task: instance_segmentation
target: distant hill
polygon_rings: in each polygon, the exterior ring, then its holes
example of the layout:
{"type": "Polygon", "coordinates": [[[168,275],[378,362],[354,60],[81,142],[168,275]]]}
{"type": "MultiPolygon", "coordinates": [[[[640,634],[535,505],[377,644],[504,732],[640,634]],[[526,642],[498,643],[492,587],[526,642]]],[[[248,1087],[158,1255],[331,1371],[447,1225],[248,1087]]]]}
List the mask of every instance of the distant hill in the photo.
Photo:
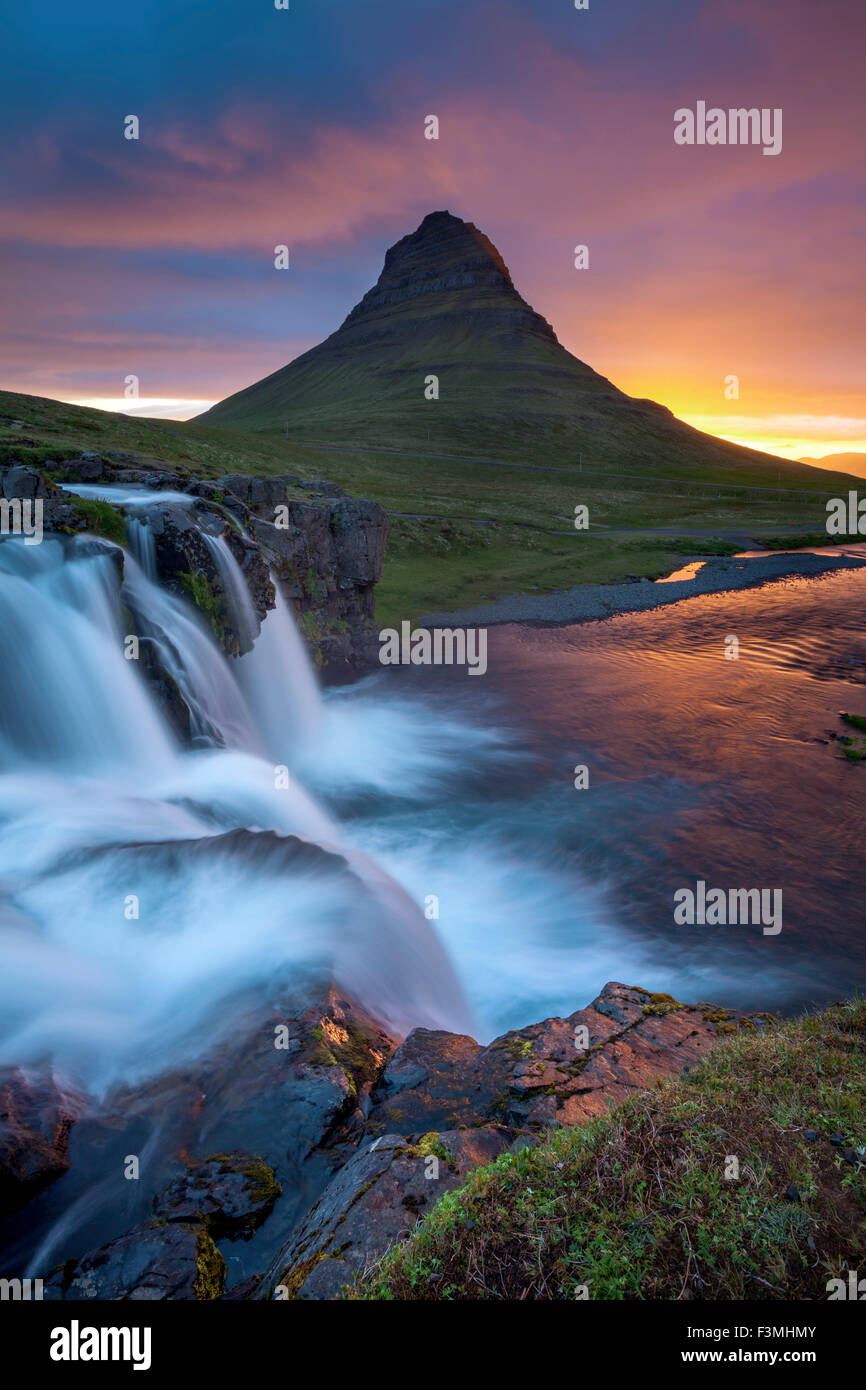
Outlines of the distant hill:
{"type": "Polygon", "coordinates": [[[828,455],[815,459],[805,459],[800,461],[814,467],[844,472],[860,477],[866,477],[866,453],[850,452],[828,455]]]}
{"type": "Polygon", "coordinates": [[[500,252],[479,229],[444,210],[428,214],[417,229],[388,249],[381,277],[332,336],[271,375],[224,400],[196,419],[203,423],[286,435],[291,439],[404,450],[571,463],[583,454],[584,466],[672,473],[678,476],[710,471],[718,478],[753,474],[752,481],[775,485],[780,472],[789,485],[806,476],[804,466],[727,443],[687,426],[662,405],[628,396],[561,346],[550,324],[519,295],[500,252]],[[424,399],[427,377],[438,377],[439,400],[424,399]]]}

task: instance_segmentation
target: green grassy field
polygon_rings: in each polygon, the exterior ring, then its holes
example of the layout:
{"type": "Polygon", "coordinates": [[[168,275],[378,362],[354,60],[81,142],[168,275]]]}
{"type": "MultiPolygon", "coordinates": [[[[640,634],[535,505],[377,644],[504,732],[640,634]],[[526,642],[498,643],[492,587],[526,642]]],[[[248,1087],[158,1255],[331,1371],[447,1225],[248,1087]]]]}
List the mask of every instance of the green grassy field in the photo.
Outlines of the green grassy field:
{"type": "Polygon", "coordinates": [[[654,579],[679,567],[685,559],[735,551],[751,536],[772,543],[774,530],[797,527],[820,536],[824,529],[826,497],[843,494],[857,482],[847,475],[766,462],[745,452],[740,469],[727,465],[708,477],[706,470],[665,461],[651,470],[595,468],[596,459],[570,460],[551,447],[533,459],[503,458],[499,467],[462,459],[375,452],[319,450],[272,434],[244,432],[199,421],[187,423],[140,419],[18,394],[0,393],[0,456],[47,466],[88,449],[132,466],[143,463],[214,479],[230,471],[258,474],[288,473],[304,479],[324,478],[381,503],[394,519],[383,578],[377,590],[377,616],[386,624],[437,608],[454,608],[519,592],[545,592],[579,583],[616,581],[632,575],[654,579]],[[575,505],[589,507],[589,531],[574,530],[575,505]],[[674,535],[653,534],[662,527],[674,535]]]}

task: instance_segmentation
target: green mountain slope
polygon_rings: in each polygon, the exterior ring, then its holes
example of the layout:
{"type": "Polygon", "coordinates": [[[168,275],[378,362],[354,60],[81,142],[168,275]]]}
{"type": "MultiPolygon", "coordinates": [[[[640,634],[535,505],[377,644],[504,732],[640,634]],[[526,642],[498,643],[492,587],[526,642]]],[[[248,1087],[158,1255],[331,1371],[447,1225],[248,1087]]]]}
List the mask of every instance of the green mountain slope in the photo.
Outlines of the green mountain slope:
{"type": "Polygon", "coordinates": [[[790,484],[810,470],[707,436],[676,419],[665,406],[628,396],[562,347],[550,325],[522,299],[499,252],[477,227],[441,210],[427,216],[416,231],[396,243],[387,253],[380,279],[329,338],[270,376],[221,402],[197,420],[257,432],[288,434],[288,439],[541,462],[575,462],[582,454],[584,466],[672,472],[680,477],[696,469],[734,476],[748,472],[757,480],[776,483],[780,470],[790,484]],[[430,376],[438,377],[439,399],[425,398],[425,383],[430,376]]]}

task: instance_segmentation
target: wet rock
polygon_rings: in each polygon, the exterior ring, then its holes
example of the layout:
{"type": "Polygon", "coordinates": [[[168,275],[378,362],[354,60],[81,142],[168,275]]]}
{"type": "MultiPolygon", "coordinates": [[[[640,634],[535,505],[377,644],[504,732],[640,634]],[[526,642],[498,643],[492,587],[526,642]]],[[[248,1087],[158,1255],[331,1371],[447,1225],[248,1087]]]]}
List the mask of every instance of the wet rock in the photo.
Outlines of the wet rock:
{"type": "Polygon", "coordinates": [[[751,1018],[707,1005],[684,1005],[670,997],[610,982],[587,1009],[507,1033],[485,1048],[468,1036],[417,1028],[394,1052],[372,1094],[372,1108],[362,1131],[377,1138],[364,1138],[301,1222],[259,1286],[256,1297],[332,1299],[366,1264],[403,1236],[445,1191],[508,1148],[513,1152],[543,1141],[550,1127],[578,1125],[647,1086],[696,1064],[726,1033],[755,1026],[751,1018]]]}
{"type": "Polygon", "coordinates": [[[152,636],[141,634],[139,640],[140,671],[148,683],[171,727],[182,744],[189,744],[192,737],[192,714],[176,680],[164,662],[162,649],[158,641],[152,636]]]}
{"type": "Polygon", "coordinates": [[[198,608],[220,645],[232,656],[251,650],[265,612],[274,605],[274,594],[266,563],[254,542],[235,532],[219,513],[202,504],[200,508],[191,509],[168,501],[143,508],[136,514],[153,532],[158,577],[167,589],[191,602],[198,608]],[[252,603],[252,611],[237,599],[227,585],[212,548],[205,538],[207,534],[223,538],[240,566],[252,603]]]}
{"type": "Polygon", "coordinates": [[[44,1299],[60,1301],[118,1300],[123,1301],[155,1301],[173,1299],[206,1301],[220,1297],[225,1289],[225,1263],[207,1231],[194,1225],[146,1223],[115,1240],[63,1265],[44,1284],[44,1299]]]}
{"type": "Polygon", "coordinates": [[[377,503],[363,499],[315,497],[308,501],[288,496],[268,507],[264,505],[250,521],[250,530],[276,576],[285,597],[294,607],[304,636],[318,666],[365,665],[376,659],[377,633],[374,618],[374,587],[381,576],[390,519],[377,503]]]}
{"type": "Polygon", "coordinates": [[[247,586],[258,623],[255,636],[260,629],[260,625],[269,610],[273,608],[275,603],[274,587],[270,577],[269,565],[255,542],[229,526],[222,534],[228,547],[239,566],[247,586]]]}
{"type": "Polygon", "coordinates": [[[50,1073],[7,1067],[0,1069],[0,1219],[22,1206],[37,1192],[65,1172],[69,1166],[68,1145],[70,1129],[86,1108],[85,1099],[70,1088],[59,1084],[50,1073]]]}
{"type": "Polygon", "coordinates": [[[242,1153],[212,1155],[199,1162],[192,1162],[186,1173],[169,1184],[154,1200],[154,1216],[169,1221],[205,1223],[210,1234],[216,1241],[225,1237],[249,1239],[269,1216],[282,1190],[271,1168],[255,1155],[242,1153]]]}
{"type": "MultiPolygon", "coordinates": [[[[348,1133],[360,1104],[397,1044],[361,1007],[328,985],[270,1011],[233,1018],[222,1039],[214,1039],[202,1059],[133,1089],[119,1089],[106,1099],[112,1118],[110,1131],[93,1133],[89,1149],[80,1153],[80,1162],[101,1171],[119,1162],[117,1154],[141,1152],[147,1134],[159,1132],[162,1152],[170,1161],[150,1162],[134,1186],[150,1211],[155,1197],[160,1218],[203,1221],[219,1240],[259,1228],[248,1252],[244,1240],[232,1261],[233,1274],[241,1280],[261,1270],[357,1143],[348,1133]],[[245,1184],[220,1171],[223,1162],[248,1167],[238,1155],[255,1155],[254,1201],[249,1220],[243,1215],[252,1201],[245,1184]]],[[[337,858],[304,841],[280,841],[286,872],[313,871],[316,859],[331,861],[337,858]]],[[[183,844],[178,853],[195,853],[195,847],[183,844]]],[[[144,1219],[139,1207],[128,1224],[144,1219]]]]}
{"type": "Polygon", "coordinates": [[[508,1147],[510,1136],[491,1127],[423,1135],[414,1143],[399,1135],[387,1135],[365,1144],[335,1176],[314,1207],[303,1220],[259,1287],[257,1297],[280,1299],[331,1299],[388,1246],[405,1236],[446,1192],[462,1184],[472,1169],[491,1162],[508,1147]]]}
{"type": "Polygon", "coordinates": [[[418,1028],[413,1030],[396,1051],[372,1097],[373,1106],[368,1123],[370,1133],[395,1132],[405,1134],[483,1124],[489,1119],[504,1120],[504,1107],[498,1102],[507,1092],[514,1062],[509,1051],[493,1046],[485,1049],[469,1036],[418,1028]]]}
{"type": "Polygon", "coordinates": [[[258,1274],[250,1277],[235,1285],[222,1295],[222,1301],[243,1301],[253,1298],[261,1282],[262,1276],[258,1274]]]}
{"type": "Polygon", "coordinates": [[[294,1012],[264,1016],[240,1045],[232,1040],[217,1051],[202,1077],[205,1096],[198,1119],[197,1151],[248,1149],[258,1154],[280,1174],[294,1172],[333,1136],[341,1123],[349,1119],[357,1105],[359,1094],[376,1079],[397,1044],[361,1007],[331,987],[320,1001],[294,1012]]]}
{"type": "Polygon", "coordinates": [[[222,492],[218,485],[210,480],[200,479],[195,479],[183,489],[189,495],[212,501],[222,502],[222,492]]]}
{"type": "MultiPolygon", "coordinates": [[[[141,1151],[148,1134],[161,1133],[162,1157],[142,1173],[128,1233],[65,1267],[52,1282],[53,1297],[196,1297],[196,1263],[215,1269],[209,1246],[199,1247],[190,1238],[244,1238],[232,1250],[233,1298],[334,1298],[359,1270],[412,1228],[442,1194],[502,1152],[544,1142],[551,1127],[578,1124],[657,1081],[692,1067],[726,1034],[758,1024],[748,1016],[612,983],[585,1009],[507,1033],[485,1048],[466,1035],[417,1028],[399,1045],[374,1018],[332,986],[304,995],[268,1013],[234,1018],[198,1061],[141,1087],[109,1097],[101,1127],[86,1120],[76,1127],[74,1138],[90,1123],[93,1131],[81,1151],[86,1169],[119,1167],[119,1155],[141,1151]],[[107,1294],[83,1294],[80,1281],[92,1277],[107,1294]],[[160,1226],[141,1220],[152,1203],[160,1226]],[[251,1164],[268,1181],[248,1183],[251,1164]],[[188,1232],[175,1245],[165,1231],[188,1232]]],[[[343,858],[296,838],[236,831],[215,838],[221,857],[233,849],[273,872],[273,855],[287,871],[352,873],[343,858]]],[[[208,846],[174,845],[176,853],[207,855],[208,846]]],[[[216,1275],[207,1281],[208,1292],[222,1287],[216,1275]]]]}

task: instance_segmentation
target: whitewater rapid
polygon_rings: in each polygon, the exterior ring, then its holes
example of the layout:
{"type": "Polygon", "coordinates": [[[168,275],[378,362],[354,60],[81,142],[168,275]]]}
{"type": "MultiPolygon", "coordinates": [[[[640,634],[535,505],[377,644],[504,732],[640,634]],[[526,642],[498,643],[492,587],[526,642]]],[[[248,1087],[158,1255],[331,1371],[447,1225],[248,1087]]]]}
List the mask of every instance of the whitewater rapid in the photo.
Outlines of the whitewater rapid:
{"type": "MultiPolygon", "coordinates": [[[[0,935],[0,1064],[50,1063],[91,1092],[151,1075],[212,1046],[240,997],[274,1005],[304,982],[330,978],[400,1033],[417,1024],[490,1035],[517,1001],[593,989],[613,962],[614,942],[599,951],[602,900],[584,885],[576,914],[573,883],[542,863],[518,863],[511,841],[489,824],[457,832],[452,811],[481,769],[500,769],[519,757],[505,733],[388,689],[380,675],[322,697],[289,606],[280,594],[249,654],[227,658],[195,608],[157,585],[149,528],[132,514],[125,551],[93,538],[0,543],[0,935]],[[181,747],[136,660],[125,657],[131,617],[134,631],[154,642],[192,714],[192,747],[181,747]],[[287,855],[290,835],[322,848],[325,855],[287,855]]],[[[246,585],[225,541],[207,538],[241,621],[255,622],[246,585]]]]}

